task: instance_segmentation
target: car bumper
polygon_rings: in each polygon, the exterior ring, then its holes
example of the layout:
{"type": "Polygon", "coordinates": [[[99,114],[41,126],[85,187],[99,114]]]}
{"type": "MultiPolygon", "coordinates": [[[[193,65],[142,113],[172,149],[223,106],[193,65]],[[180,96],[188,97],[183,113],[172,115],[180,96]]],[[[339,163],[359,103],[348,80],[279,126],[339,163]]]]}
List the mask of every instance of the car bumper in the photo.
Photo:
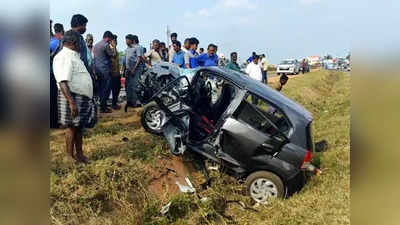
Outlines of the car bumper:
{"type": "Polygon", "coordinates": [[[299,170],[299,172],[294,176],[286,181],[287,192],[286,197],[289,197],[295,193],[299,191],[303,188],[307,181],[307,175],[305,171],[301,170],[299,170]]]}
{"type": "Polygon", "coordinates": [[[308,180],[311,176],[315,175],[319,176],[322,172],[312,164],[308,164],[303,166],[301,170],[295,175],[286,181],[287,191],[287,197],[288,197],[301,190],[307,182],[308,180]]]}
{"type": "Polygon", "coordinates": [[[289,69],[279,69],[278,67],[277,72],[278,73],[294,73],[294,69],[293,68],[289,69]]]}

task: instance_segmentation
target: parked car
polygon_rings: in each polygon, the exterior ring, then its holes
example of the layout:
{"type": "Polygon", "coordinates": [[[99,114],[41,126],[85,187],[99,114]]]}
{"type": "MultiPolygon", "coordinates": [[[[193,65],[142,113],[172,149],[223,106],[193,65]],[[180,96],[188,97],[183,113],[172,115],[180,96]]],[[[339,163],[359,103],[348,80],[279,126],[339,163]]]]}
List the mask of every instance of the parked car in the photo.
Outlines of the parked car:
{"type": "Polygon", "coordinates": [[[288,60],[283,60],[277,67],[277,73],[278,75],[283,74],[299,74],[301,66],[300,62],[296,59],[286,59],[288,60]]]}
{"type": "MultiPolygon", "coordinates": [[[[208,160],[218,164],[225,168],[227,173],[239,179],[245,180],[248,193],[255,202],[265,203],[274,198],[282,198],[287,197],[302,188],[306,181],[306,171],[315,172],[315,167],[311,164],[314,147],[312,135],[312,115],[301,106],[273,89],[242,74],[237,72],[216,67],[208,67],[195,70],[193,78],[186,76],[180,76],[160,89],[147,88],[146,90],[157,90],[148,101],[152,101],[145,109],[158,110],[162,112],[164,120],[160,129],[156,133],[162,133],[168,141],[171,151],[175,155],[181,155],[187,152],[192,153],[201,163],[205,177],[209,181],[208,174],[203,161],[208,160]],[[218,95],[216,101],[212,101],[212,87],[209,82],[210,79],[215,81],[218,95]],[[255,95],[259,102],[253,105],[252,100],[255,95]]],[[[146,76],[153,76],[150,80],[159,75],[149,72],[146,76]]],[[[170,69],[164,68],[165,72],[170,69]]]]}
{"type": "Polygon", "coordinates": [[[324,68],[327,70],[337,70],[337,68],[338,68],[336,64],[332,62],[327,62],[324,64],[324,68]]]}

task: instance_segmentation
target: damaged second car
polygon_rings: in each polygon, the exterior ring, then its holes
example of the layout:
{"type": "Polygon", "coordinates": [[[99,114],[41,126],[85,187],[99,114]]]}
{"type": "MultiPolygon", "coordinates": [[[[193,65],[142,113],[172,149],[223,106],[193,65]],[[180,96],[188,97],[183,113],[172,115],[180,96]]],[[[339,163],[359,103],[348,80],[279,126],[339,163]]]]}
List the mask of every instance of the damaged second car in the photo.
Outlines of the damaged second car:
{"type": "MultiPolygon", "coordinates": [[[[214,162],[226,169],[227,173],[246,182],[248,194],[255,202],[266,203],[275,198],[284,198],[289,196],[302,188],[307,180],[306,172],[315,172],[316,168],[311,164],[314,147],[312,135],[312,115],[301,106],[280,93],[259,82],[241,73],[217,67],[200,68],[191,71],[190,75],[183,75],[179,68],[172,64],[162,63],[157,65],[142,75],[140,94],[145,103],[151,102],[145,107],[142,116],[142,123],[146,130],[152,133],[164,135],[167,140],[174,155],[180,155],[189,151],[198,157],[202,162],[209,160],[214,162]]],[[[202,166],[207,181],[209,181],[207,170],[203,162],[202,166]]]]}

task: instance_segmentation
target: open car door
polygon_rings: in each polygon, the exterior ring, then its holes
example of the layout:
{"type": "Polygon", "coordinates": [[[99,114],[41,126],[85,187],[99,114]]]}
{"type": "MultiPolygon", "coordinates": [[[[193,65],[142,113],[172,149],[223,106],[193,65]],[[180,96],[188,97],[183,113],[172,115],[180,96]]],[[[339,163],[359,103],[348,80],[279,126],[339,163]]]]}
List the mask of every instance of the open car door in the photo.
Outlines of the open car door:
{"type": "Polygon", "coordinates": [[[168,84],[163,88],[155,93],[152,98],[159,106],[161,110],[165,113],[168,120],[165,124],[163,128],[163,134],[166,138],[170,146],[171,152],[176,155],[182,154],[186,149],[187,138],[189,129],[190,110],[191,110],[189,98],[191,87],[189,80],[186,76],[181,76],[168,84]]]}
{"type": "Polygon", "coordinates": [[[289,143],[289,140],[287,136],[277,124],[281,123],[286,118],[275,118],[274,114],[276,110],[271,107],[268,109],[263,108],[262,103],[256,104],[251,103],[249,99],[252,97],[248,95],[243,98],[239,106],[233,114],[225,120],[221,130],[222,134],[221,141],[221,149],[220,157],[228,161],[237,166],[245,168],[256,166],[258,163],[265,164],[265,156],[272,157],[277,155],[285,144],[289,143]]]}

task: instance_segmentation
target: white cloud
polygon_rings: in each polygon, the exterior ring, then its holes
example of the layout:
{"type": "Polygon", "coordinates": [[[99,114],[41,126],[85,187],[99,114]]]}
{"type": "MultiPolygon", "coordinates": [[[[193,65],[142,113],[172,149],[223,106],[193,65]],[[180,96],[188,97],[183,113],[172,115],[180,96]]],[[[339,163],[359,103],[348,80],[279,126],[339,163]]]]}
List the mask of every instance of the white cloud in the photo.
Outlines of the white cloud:
{"type": "Polygon", "coordinates": [[[197,24],[201,27],[203,26],[209,28],[213,26],[220,26],[221,22],[225,24],[248,26],[252,26],[251,19],[257,9],[257,5],[254,1],[246,0],[218,0],[215,5],[211,6],[208,8],[203,8],[196,11],[187,11],[184,13],[185,21],[190,24],[197,24]]]}

